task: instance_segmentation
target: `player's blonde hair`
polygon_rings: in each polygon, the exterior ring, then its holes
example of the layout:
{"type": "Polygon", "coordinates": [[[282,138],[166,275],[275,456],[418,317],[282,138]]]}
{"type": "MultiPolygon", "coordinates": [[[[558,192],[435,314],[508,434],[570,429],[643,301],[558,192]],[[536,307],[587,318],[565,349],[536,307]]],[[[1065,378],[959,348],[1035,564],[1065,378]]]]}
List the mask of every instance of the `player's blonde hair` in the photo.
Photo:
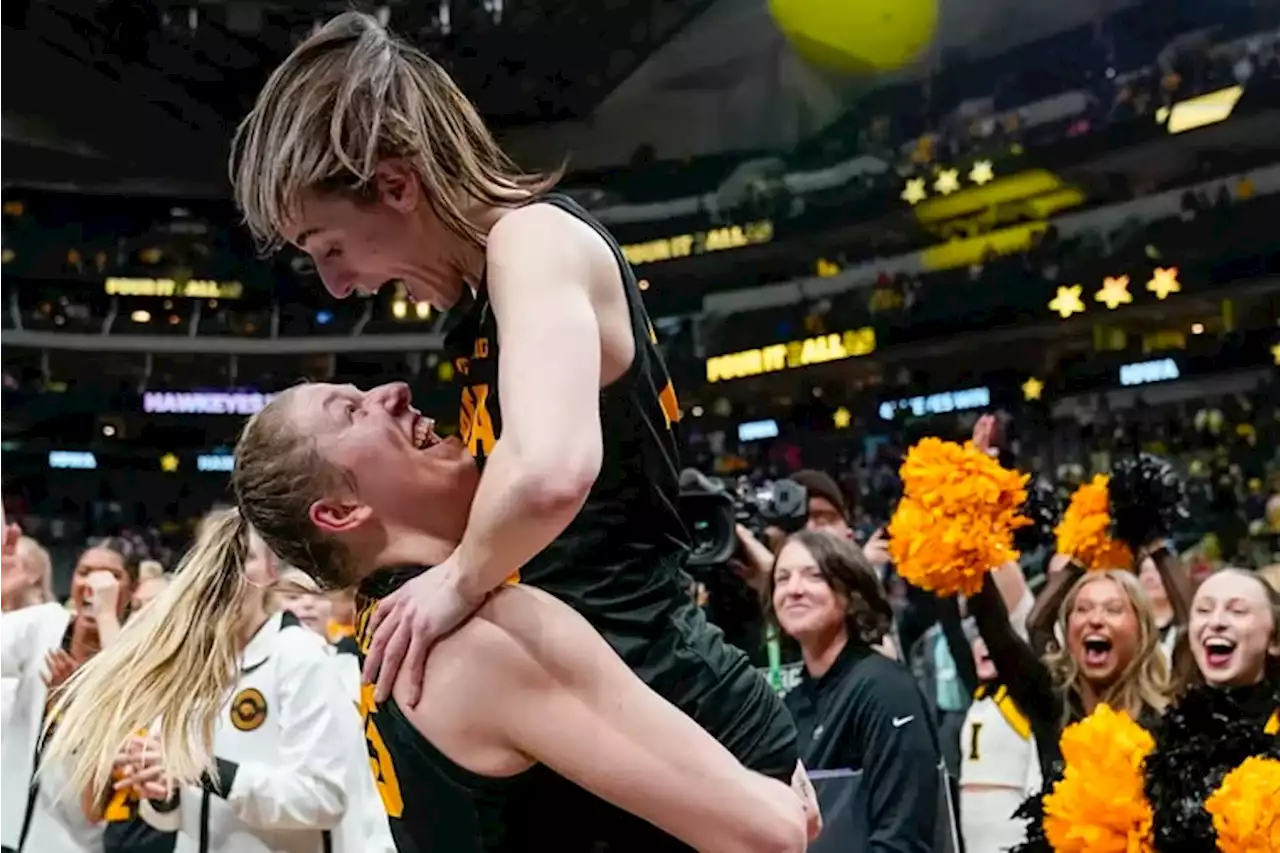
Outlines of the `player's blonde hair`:
{"type": "Polygon", "coordinates": [[[137,730],[152,728],[159,719],[163,764],[176,784],[196,784],[212,763],[212,743],[219,711],[237,676],[241,620],[250,596],[262,594],[249,584],[244,573],[254,531],[268,550],[324,584],[349,566],[350,552],[310,522],[309,507],[341,482],[342,473],[320,456],[310,438],[297,432],[288,418],[293,395],[286,390],[247,422],[236,447],[232,484],[239,508],[215,511],[202,522],[195,545],[183,559],[167,589],[125,625],[116,640],[79,668],[61,688],[49,718],[55,724],[44,762],[60,764],[67,774],[67,792],[90,791],[97,800],[109,786],[116,754],[137,730]]]}
{"type": "Polygon", "coordinates": [[[480,246],[485,243],[485,232],[465,217],[467,201],[506,207],[554,187],[563,170],[545,174],[524,172],[502,151],[475,109],[444,69],[422,52],[390,35],[373,16],[349,11],[334,18],[298,46],[271,75],[235,136],[229,170],[238,204],[252,233],[265,248],[279,248],[303,192],[338,193],[357,200],[376,199],[375,171],[380,160],[401,159],[411,166],[436,214],[449,230],[480,246]]]}

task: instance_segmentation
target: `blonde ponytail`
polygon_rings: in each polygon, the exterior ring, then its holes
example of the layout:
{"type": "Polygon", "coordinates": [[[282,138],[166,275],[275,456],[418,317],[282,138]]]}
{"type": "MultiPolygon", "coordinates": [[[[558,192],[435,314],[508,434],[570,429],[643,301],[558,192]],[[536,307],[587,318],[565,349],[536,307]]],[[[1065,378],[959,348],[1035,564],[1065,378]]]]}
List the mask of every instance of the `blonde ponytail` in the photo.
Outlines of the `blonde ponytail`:
{"type": "Polygon", "coordinates": [[[212,516],[177,571],[173,581],[159,597],[124,626],[117,640],[79,668],[59,692],[47,726],[53,731],[43,760],[46,765],[57,764],[67,775],[66,797],[88,791],[97,799],[110,787],[116,754],[135,732],[160,724],[162,763],[177,784],[195,784],[212,765],[212,744],[217,717],[237,674],[241,612],[248,587],[244,572],[249,544],[249,529],[238,510],[229,509],[212,516]]]}

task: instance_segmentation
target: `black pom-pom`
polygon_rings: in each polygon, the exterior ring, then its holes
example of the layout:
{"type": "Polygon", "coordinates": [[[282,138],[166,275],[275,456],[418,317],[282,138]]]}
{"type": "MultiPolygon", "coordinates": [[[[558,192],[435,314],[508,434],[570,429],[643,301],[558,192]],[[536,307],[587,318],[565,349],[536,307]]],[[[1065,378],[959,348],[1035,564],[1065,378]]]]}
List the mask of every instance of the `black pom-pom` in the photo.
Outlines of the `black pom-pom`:
{"type": "Polygon", "coordinates": [[[1021,510],[1022,515],[1031,520],[1032,524],[1018,529],[1014,532],[1014,544],[1019,551],[1025,554],[1033,552],[1042,547],[1053,546],[1056,542],[1055,529],[1065,508],[1065,501],[1054,485],[1044,477],[1036,476],[1027,484],[1027,498],[1021,510]]]}
{"type": "Polygon", "coordinates": [[[1064,768],[1059,762],[1054,768],[1051,779],[1044,780],[1041,790],[1025,799],[1012,816],[1026,822],[1026,833],[1024,842],[1011,848],[1009,853],[1053,853],[1053,849],[1046,836],[1043,825],[1045,814],[1044,798],[1052,791],[1057,780],[1061,779],[1064,768]]]}
{"type": "Polygon", "coordinates": [[[1280,740],[1264,731],[1266,721],[1280,699],[1280,689],[1271,683],[1251,687],[1226,689],[1201,686],[1192,689],[1164,715],[1156,735],[1157,746],[1147,758],[1144,766],[1146,795],[1153,811],[1154,847],[1160,853],[1182,853],[1217,850],[1216,835],[1210,815],[1203,808],[1204,802],[1220,785],[1223,777],[1250,756],[1261,755],[1280,757],[1280,740]]]}
{"type": "Polygon", "coordinates": [[[1124,542],[1136,551],[1168,536],[1190,517],[1185,485],[1167,460],[1145,453],[1135,457],[1119,460],[1113,467],[1109,485],[1113,537],[1124,542]]]}

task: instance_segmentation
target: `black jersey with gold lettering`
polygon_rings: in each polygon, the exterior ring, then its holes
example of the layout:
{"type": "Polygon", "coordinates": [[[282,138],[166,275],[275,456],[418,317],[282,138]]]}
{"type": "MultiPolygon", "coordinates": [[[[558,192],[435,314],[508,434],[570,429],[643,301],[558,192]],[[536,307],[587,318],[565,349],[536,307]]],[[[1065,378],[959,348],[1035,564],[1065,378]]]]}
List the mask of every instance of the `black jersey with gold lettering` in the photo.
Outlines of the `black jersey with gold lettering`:
{"type": "MultiPolygon", "coordinates": [[[[361,709],[371,765],[399,853],[503,853],[527,849],[547,832],[538,828],[547,818],[546,798],[539,795],[537,779],[546,769],[538,767],[509,778],[484,777],[459,766],[438,750],[412,725],[394,699],[375,705],[373,684],[362,684],[361,709]]],[[[427,568],[416,566],[380,572],[363,582],[357,595],[356,638],[361,665],[370,645],[369,619],[378,601],[427,568]]]]}
{"type": "MultiPolygon", "coordinates": [[[[642,303],[636,278],[616,241],[588,213],[567,197],[551,194],[536,202],[551,204],[594,227],[612,248],[621,271],[635,344],[635,358],[623,375],[599,392],[603,450],[601,471],[581,511],[561,536],[520,571],[520,579],[551,592],[588,618],[602,633],[642,631],[679,604],[686,595],[679,578],[688,535],[678,515],[679,465],[674,424],[681,418],[674,389],[658,349],[653,329],[642,303]]],[[[449,346],[461,392],[460,435],[482,467],[502,433],[498,362],[501,337],[483,281],[471,306],[449,334],[449,346]]]]}
{"type": "MultiPolygon", "coordinates": [[[[611,248],[620,270],[635,343],[635,359],[622,376],[599,391],[603,454],[602,467],[581,511],[554,542],[520,569],[519,580],[547,590],[583,615],[646,684],[699,723],[747,767],[788,780],[797,760],[795,729],[783,705],[743,652],[727,643],[692,600],[683,570],[688,535],[678,515],[679,466],[675,428],[681,414],[633,273],[617,242],[584,210],[568,198],[552,194],[537,201],[554,205],[594,228],[611,248]]],[[[448,335],[456,374],[461,386],[460,426],[464,441],[482,466],[502,435],[499,377],[500,334],[483,281],[474,301],[448,335]]],[[[633,825],[611,836],[609,850],[622,851],[632,841],[648,853],[660,849],[643,831],[644,822],[633,818],[633,825]]],[[[627,826],[627,820],[615,813],[602,822],[611,831],[627,826]]]]}

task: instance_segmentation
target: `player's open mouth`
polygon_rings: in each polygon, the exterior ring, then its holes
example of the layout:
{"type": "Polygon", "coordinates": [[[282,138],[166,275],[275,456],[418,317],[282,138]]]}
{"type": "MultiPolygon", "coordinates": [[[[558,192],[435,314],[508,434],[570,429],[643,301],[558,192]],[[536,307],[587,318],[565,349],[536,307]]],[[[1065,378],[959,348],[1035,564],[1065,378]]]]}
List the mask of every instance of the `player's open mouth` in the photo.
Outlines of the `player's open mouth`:
{"type": "Polygon", "coordinates": [[[1112,641],[1103,635],[1093,634],[1085,637],[1083,641],[1084,663],[1087,667],[1099,667],[1107,664],[1112,650],[1112,641]]]}
{"type": "Polygon", "coordinates": [[[434,432],[434,421],[415,412],[411,430],[411,440],[415,448],[425,451],[439,444],[444,440],[434,432]]]}
{"type": "Polygon", "coordinates": [[[1206,665],[1215,669],[1225,668],[1230,664],[1237,644],[1226,637],[1214,636],[1203,641],[1204,654],[1206,665]]]}

